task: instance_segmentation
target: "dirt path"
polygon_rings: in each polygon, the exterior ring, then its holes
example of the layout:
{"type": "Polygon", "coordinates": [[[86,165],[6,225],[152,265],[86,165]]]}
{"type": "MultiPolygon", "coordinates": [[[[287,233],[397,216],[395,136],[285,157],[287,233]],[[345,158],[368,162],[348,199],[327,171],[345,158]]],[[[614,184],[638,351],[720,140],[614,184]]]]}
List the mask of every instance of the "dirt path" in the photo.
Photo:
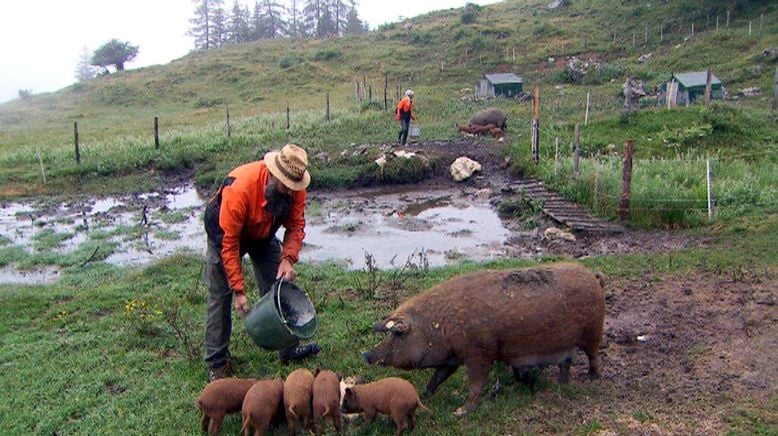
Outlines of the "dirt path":
{"type": "MultiPolygon", "coordinates": [[[[752,272],[733,280],[730,273],[714,274],[654,275],[648,274],[636,279],[617,279],[607,283],[607,307],[605,340],[601,347],[604,378],[596,382],[584,404],[571,402],[552,393],[539,393],[542,398],[560,406],[543,408],[544,417],[552,422],[564,422],[577,414],[588,416],[621,433],[659,434],[668,432],[680,434],[718,434],[726,430],[725,416],[735,415],[740,406],[759,410],[776,396],[778,375],[778,363],[775,358],[778,342],[777,271],[752,272]],[[609,422],[615,415],[623,419],[609,422]],[[642,424],[635,416],[644,418],[642,424]]],[[[587,368],[586,358],[579,358],[576,368],[578,383],[583,384],[587,368]]]]}

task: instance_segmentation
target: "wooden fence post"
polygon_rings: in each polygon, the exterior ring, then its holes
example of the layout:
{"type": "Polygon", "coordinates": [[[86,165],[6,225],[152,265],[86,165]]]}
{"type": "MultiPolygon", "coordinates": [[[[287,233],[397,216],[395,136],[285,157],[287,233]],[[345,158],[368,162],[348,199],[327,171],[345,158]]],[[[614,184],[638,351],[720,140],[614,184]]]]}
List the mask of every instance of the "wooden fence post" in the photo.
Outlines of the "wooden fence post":
{"type": "Polygon", "coordinates": [[[706,159],[706,170],[707,192],[707,199],[708,215],[709,221],[712,221],[714,213],[713,187],[713,175],[710,163],[710,159],[706,159]]]}
{"type": "Polygon", "coordinates": [[[627,113],[628,114],[632,112],[632,103],[631,99],[632,95],[631,78],[627,77],[624,91],[625,97],[625,101],[624,106],[627,113]]]}
{"type": "Polygon", "coordinates": [[[663,42],[663,26],[660,26],[660,43],[663,42]]]}
{"type": "Polygon", "coordinates": [[[620,218],[622,223],[626,223],[629,218],[629,212],[631,189],[631,185],[634,145],[634,140],[628,139],[625,143],[624,148],[623,167],[622,186],[622,190],[620,198],[620,218]]]}
{"type": "Polygon", "coordinates": [[[558,135],[555,139],[555,175],[559,176],[559,169],[560,163],[559,158],[560,160],[559,151],[559,139],[558,135]]]}
{"type": "Polygon", "coordinates": [[[328,91],[326,94],[326,120],[329,121],[330,121],[330,96],[328,91]]]}
{"type": "Polygon", "coordinates": [[[231,132],[230,117],[228,104],[225,104],[226,116],[226,120],[227,138],[230,139],[231,137],[231,132]]]}
{"type": "Polygon", "coordinates": [[[695,37],[694,36],[694,22],[692,22],[691,25],[691,38],[695,37]]]}
{"type": "Polygon", "coordinates": [[[534,89],[533,108],[532,131],[532,154],[534,164],[539,164],[539,143],[540,139],[539,137],[540,133],[539,128],[539,105],[540,89],[537,85],[534,89]]]}
{"type": "Polygon", "coordinates": [[[773,109],[774,111],[778,111],[778,67],[776,67],[775,70],[775,77],[774,82],[775,90],[773,96],[773,109]]]}
{"type": "Polygon", "coordinates": [[[370,103],[372,103],[372,86],[371,84],[368,88],[368,96],[369,94],[368,101],[370,103]]]}
{"type": "Polygon", "coordinates": [[[648,42],[648,25],[646,22],[644,29],[644,46],[647,46],[648,42]]]}
{"type": "Polygon", "coordinates": [[[39,163],[43,181],[44,185],[46,182],[46,176],[44,166],[40,152],[40,149],[36,147],[36,152],[39,163]]]}
{"type": "Polygon", "coordinates": [[[594,158],[595,177],[594,188],[594,210],[596,213],[599,209],[599,171],[600,173],[599,166],[599,153],[594,158]]]}
{"type": "Polygon", "coordinates": [[[160,148],[159,133],[158,117],[156,115],[154,118],[154,132],[155,148],[158,149],[160,148]]]}
{"type": "Polygon", "coordinates": [[[590,103],[590,92],[587,92],[586,104],[585,115],[585,121],[584,125],[587,126],[588,124],[589,113],[590,103]]]}
{"type": "Polygon", "coordinates": [[[760,32],[759,30],[760,35],[763,35],[764,19],[764,13],[760,14],[760,32]]]}
{"type": "Polygon", "coordinates": [[[388,73],[385,73],[384,90],[384,107],[385,111],[388,110],[388,98],[387,94],[388,82],[388,73]]]}
{"type": "Polygon", "coordinates": [[[717,14],[716,19],[716,30],[718,33],[719,27],[719,17],[717,14]]]}
{"type": "Polygon", "coordinates": [[[727,12],[726,21],[726,27],[727,31],[729,29],[730,19],[730,11],[728,8],[727,12]]]}
{"type": "Polygon", "coordinates": [[[290,128],[290,111],[289,102],[287,99],[286,104],[286,130],[289,130],[290,128]]]}
{"type": "Polygon", "coordinates": [[[573,154],[573,174],[574,180],[578,178],[580,174],[579,166],[580,152],[580,132],[579,125],[580,124],[576,123],[575,128],[573,148],[574,153],[573,154]]]}
{"type": "Polygon", "coordinates": [[[79,145],[79,136],[77,122],[74,122],[74,133],[75,155],[77,164],[80,164],[81,160],[79,145]]]}
{"type": "Polygon", "coordinates": [[[707,69],[706,80],[706,85],[704,95],[704,102],[705,106],[710,105],[712,96],[712,71],[710,67],[707,69]]]}

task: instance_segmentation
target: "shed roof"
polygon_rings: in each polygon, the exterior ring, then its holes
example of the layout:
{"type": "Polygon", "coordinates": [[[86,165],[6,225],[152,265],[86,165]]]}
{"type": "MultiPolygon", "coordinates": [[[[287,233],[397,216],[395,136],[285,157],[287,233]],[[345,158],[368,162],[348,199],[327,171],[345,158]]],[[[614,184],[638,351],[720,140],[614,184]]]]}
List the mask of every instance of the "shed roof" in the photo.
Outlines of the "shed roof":
{"type": "Polygon", "coordinates": [[[494,73],[492,74],[485,74],[485,78],[494,85],[500,84],[515,83],[522,83],[522,79],[514,73],[494,73]]]}
{"type": "MultiPolygon", "coordinates": [[[[693,87],[706,86],[707,78],[707,71],[703,71],[699,72],[679,73],[673,73],[673,77],[682,85],[687,88],[693,87]]],[[[712,74],[712,85],[721,85],[720,80],[716,76],[712,74]]]]}

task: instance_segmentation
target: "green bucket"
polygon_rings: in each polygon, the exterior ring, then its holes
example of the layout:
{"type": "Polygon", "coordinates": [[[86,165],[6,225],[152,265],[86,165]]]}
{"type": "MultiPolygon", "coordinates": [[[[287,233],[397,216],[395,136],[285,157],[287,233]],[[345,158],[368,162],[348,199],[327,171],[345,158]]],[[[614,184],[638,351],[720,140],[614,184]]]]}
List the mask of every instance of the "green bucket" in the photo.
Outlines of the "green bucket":
{"type": "Polygon", "coordinates": [[[252,307],[245,320],[246,330],[254,342],[260,347],[271,350],[282,350],[299,342],[313,337],[317,327],[317,320],[314,306],[307,294],[294,284],[281,279],[274,283],[269,291],[252,307]]]}

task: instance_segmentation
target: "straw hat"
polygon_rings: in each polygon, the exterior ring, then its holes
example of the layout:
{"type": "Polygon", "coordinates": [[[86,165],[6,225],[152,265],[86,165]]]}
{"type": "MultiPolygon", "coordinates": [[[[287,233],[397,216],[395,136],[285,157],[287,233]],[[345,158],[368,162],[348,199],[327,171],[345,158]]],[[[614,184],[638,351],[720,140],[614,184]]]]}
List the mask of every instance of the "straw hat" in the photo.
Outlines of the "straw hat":
{"type": "Polygon", "coordinates": [[[286,186],[294,191],[299,191],[304,189],[309,185],[311,178],[307,168],[308,163],[307,154],[303,148],[293,144],[287,144],[282,148],[280,152],[275,151],[267,153],[264,158],[265,163],[272,175],[286,186]]]}

